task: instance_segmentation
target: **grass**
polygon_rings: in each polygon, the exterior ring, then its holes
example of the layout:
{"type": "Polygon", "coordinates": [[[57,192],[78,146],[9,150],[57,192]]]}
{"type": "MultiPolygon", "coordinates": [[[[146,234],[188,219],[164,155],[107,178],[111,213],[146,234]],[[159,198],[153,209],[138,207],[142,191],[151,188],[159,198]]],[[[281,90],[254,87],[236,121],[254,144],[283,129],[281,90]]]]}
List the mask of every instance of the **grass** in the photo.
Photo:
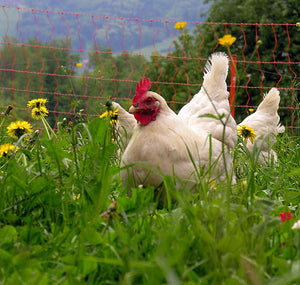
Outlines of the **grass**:
{"type": "Polygon", "coordinates": [[[1,143],[17,143],[20,148],[13,155],[0,157],[0,284],[219,284],[297,284],[300,280],[300,230],[291,230],[292,225],[299,219],[300,189],[299,185],[300,167],[299,138],[292,139],[289,133],[282,135],[277,141],[278,164],[271,163],[264,166],[258,165],[254,156],[249,159],[242,144],[236,147],[234,161],[238,180],[236,185],[207,183],[204,178],[199,180],[195,192],[191,193],[188,189],[178,192],[171,177],[164,177],[164,183],[174,201],[160,208],[154,198],[154,190],[150,187],[144,189],[134,188],[130,198],[120,182],[117,149],[117,144],[112,142],[114,134],[109,120],[97,118],[87,122],[80,122],[74,126],[65,121],[61,122],[55,137],[50,138],[40,135],[23,136],[17,141],[6,136],[4,126],[1,130],[1,143]],[[294,218],[282,223],[279,215],[285,211],[290,211],[294,218]]]}

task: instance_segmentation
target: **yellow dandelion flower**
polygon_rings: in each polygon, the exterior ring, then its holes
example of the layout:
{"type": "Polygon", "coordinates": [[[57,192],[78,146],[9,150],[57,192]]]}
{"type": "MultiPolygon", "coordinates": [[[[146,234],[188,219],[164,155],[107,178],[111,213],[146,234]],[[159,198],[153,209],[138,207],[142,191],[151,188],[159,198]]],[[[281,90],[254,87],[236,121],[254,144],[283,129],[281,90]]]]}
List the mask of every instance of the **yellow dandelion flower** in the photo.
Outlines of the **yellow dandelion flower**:
{"type": "Polygon", "coordinates": [[[76,65],[79,69],[82,65],[82,63],[77,63],[76,65]]]}
{"type": "Polygon", "coordinates": [[[216,184],[214,180],[212,180],[209,184],[209,186],[215,190],[217,189],[216,184]]]}
{"type": "Polygon", "coordinates": [[[78,200],[80,197],[81,196],[80,193],[79,194],[75,195],[77,194],[73,195],[73,199],[76,200],[78,200]]]}
{"type": "MultiPolygon", "coordinates": [[[[106,110],[104,113],[99,116],[99,118],[106,118],[109,114],[110,113],[106,110]]],[[[110,110],[110,112],[111,112],[111,111],[110,110]]]]}
{"type": "Polygon", "coordinates": [[[118,117],[118,109],[117,109],[113,111],[108,111],[107,109],[104,113],[99,116],[99,118],[107,118],[109,115],[111,124],[116,124],[118,117]]]}
{"type": "Polygon", "coordinates": [[[33,131],[32,127],[30,123],[26,121],[14,121],[16,122],[12,122],[7,128],[7,133],[10,137],[15,138],[19,138],[23,135],[28,133],[32,133],[33,131]]]}
{"type": "Polygon", "coordinates": [[[250,108],[248,109],[251,114],[254,110],[253,108],[252,108],[250,108]]]}
{"type": "Polygon", "coordinates": [[[47,104],[47,99],[40,98],[38,99],[34,99],[28,102],[27,107],[28,108],[32,109],[33,108],[38,108],[45,107],[46,102],[47,104]]]}
{"type": "Polygon", "coordinates": [[[229,47],[230,46],[236,41],[236,37],[231,36],[233,35],[227,34],[225,35],[221,38],[218,39],[218,42],[220,45],[229,47]]]}
{"type": "Polygon", "coordinates": [[[241,183],[242,187],[246,187],[247,185],[247,181],[243,180],[241,183]]]}
{"type": "Polygon", "coordinates": [[[175,29],[179,30],[183,30],[187,24],[187,23],[183,21],[181,22],[177,22],[174,26],[175,29]]]}
{"type": "Polygon", "coordinates": [[[49,112],[48,111],[46,107],[41,107],[39,108],[35,107],[34,109],[33,107],[32,114],[32,118],[36,120],[38,120],[42,117],[43,117],[47,116],[49,112]]]}
{"type": "Polygon", "coordinates": [[[19,147],[17,147],[13,144],[8,143],[6,144],[0,145],[0,157],[6,156],[10,156],[10,153],[15,150],[18,151],[19,149],[19,147]]]}
{"type": "Polygon", "coordinates": [[[240,125],[242,126],[238,126],[237,130],[237,134],[242,138],[245,143],[247,143],[248,138],[253,145],[254,141],[254,140],[257,135],[256,135],[254,130],[250,127],[246,125],[240,125]]]}

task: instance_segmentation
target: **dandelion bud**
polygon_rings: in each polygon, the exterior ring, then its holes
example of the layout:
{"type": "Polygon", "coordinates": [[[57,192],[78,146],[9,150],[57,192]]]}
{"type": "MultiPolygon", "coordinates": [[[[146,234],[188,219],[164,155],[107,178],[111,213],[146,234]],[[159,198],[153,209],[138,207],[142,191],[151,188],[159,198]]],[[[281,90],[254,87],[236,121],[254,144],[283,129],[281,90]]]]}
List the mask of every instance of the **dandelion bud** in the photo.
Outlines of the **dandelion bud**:
{"type": "Polygon", "coordinates": [[[107,100],[105,104],[108,109],[112,109],[112,102],[108,100],[108,102],[107,100]]]}
{"type": "Polygon", "coordinates": [[[67,123],[67,119],[65,118],[63,118],[61,125],[62,127],[66,127],[67,123]]]}
{"type": "Polygon", "coordinates": [[[10,111],[14,108],[12,107],[14,106],[10,105],[7,107],[7,111],[6,109],[5,114],[6,116],[9,115],[10,111]]]}

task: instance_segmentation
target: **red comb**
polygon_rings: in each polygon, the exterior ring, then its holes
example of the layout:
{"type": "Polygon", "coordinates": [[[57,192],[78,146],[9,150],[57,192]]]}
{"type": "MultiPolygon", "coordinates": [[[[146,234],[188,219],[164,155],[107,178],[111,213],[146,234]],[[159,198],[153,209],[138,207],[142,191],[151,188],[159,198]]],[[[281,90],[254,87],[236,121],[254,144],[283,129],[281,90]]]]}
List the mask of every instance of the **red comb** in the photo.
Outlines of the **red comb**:
{"type": "Polygon", "coordinates": [[[134,96],[139,96],[137,97],[144,95],[151,87],[151,82],[149,78],[145,79],[146,78],[141,78],[140,80],[140,84],[137,84],[136,91],[136,95],[134,96]]]}

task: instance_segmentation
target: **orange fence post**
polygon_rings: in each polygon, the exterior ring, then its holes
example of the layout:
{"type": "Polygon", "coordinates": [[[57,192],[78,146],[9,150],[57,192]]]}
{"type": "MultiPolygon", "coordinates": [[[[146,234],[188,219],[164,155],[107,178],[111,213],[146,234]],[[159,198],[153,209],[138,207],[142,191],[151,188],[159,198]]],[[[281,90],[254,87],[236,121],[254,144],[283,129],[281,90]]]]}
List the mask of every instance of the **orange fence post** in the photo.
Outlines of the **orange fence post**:
{"type": "Polygon", "coordinates": [[[231,62],[230,69],[231,73],[230,88],[230,101],[229,99],[231,110],[231,114],[233,118],[234,116],[235,108],[234,101],[235,97],[236,81],[236,65],[237,57],[236,55],[232,55],[232,57],[233,61],[231,62]]]}

